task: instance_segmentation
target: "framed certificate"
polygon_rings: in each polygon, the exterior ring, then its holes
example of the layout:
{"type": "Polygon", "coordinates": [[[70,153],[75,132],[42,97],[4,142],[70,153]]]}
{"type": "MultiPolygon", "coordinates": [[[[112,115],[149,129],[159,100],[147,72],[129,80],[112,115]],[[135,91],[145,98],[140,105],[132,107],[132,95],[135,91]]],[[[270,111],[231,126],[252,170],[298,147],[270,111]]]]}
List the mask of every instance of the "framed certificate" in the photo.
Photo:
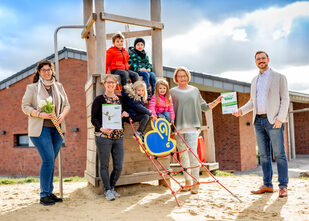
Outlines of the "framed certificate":
{"type": "Polygon", "coordinates": [[[102,128],[105,129],[122,129],[122,121],[121,114],[122,110],[121,109],[121,105],[113,104],[102,104],[102,128]]]}
{"type": "Polygon", "coordinates": [[[231,114],[238,111],[237,98],[237,93],[235,92],[229,92],[225,93],[221,93],[221,94],[223,97],[221,102],[222,104],[222,114],[231,114]]]}

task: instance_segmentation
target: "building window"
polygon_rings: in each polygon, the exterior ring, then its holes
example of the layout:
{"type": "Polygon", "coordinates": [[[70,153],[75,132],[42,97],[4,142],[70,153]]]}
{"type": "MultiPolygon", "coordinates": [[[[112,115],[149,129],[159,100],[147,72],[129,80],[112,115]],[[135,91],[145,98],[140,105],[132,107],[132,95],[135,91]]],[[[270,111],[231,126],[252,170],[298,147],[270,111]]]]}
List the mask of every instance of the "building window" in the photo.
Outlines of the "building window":
{"type": "MultiPolygon", "coordinates": [[[[27,135],[29,134],[15,134],[14,137],[14,147],[34,147],[34,145],[31,140],[29,136],[27,135]]],[[[65,140],[63,140],[62,145],[64,148],[65,144],[65,140]]]]}
{"type": "Polygon", "coordinates": [[[17,147],[34,147],[34,146],[27,134],[15,134],[14,137],[14,146],[17,147]]]}

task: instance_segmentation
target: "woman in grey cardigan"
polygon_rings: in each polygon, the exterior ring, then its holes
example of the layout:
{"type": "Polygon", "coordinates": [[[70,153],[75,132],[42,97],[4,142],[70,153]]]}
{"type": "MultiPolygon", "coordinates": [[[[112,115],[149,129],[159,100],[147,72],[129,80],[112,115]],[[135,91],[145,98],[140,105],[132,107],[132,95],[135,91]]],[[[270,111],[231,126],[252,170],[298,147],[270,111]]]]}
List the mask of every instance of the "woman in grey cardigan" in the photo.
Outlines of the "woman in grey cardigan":
{"type": "Polygon", "coordinates": [[[63,132],[65,132],[65,128],[64,119],[68,113],[70,108],[67,96],[62,85],[56,81],[53,65],[49,60],[44,60],[38,63],[32,84],[27,85],[27,88],[22,100],[22,109],[25,114],[28,115],[28,135],[38,151],[42,161],[40,172],[40,185],[41,189],[40,196],[40,203],[46,206],[55,204],[55,202],[62,202],[62,199],[53,194],[53,185],[54,163],[63,141],[61,136],[52,122],[53,114],[43,112],[40,103],[50,97],[52,98],[52,102],[54,106],[54,111],[57,117],[57,120],[60,125],[63,132]]]}
{"type": "MultiPolygon", "coordinates": [[[[191,76],[190,72],[184,67],[180,67],[175,70],[173,80],[178,86],[171,89],[170,92],[172,99],[174,107],[175,115],[175,126],[189,146],[190,146],[193,153],[197,155],[197,148],[198,138],[200,131],[202,123],[202,118],[201,111],[206,111],[213,108],[221,102],[222,96],[219,96],[216,100],[211,103],[207,104],[196,87],[187,84],[190,80],[191,76]]],[[[198,165],[198,161],[190,151],[186,151],[180,154],[182,164],[186,168],[196,166],[198,165]]],[[[186,146],[179,137],[176,137],[178,151],[186,150],[186,146]]],[[[193,185],[192,189],[189,187],[183,190],[188,191],[191,189],[191,194],[197,194],[199,187],[197,184],[193,185]]],[[[192,169],[192,176],[199,180],[199,167],[192,169]]],[[[186,186],[191,186],[191,178],[186,172],[185,174],[186,186]]]]}

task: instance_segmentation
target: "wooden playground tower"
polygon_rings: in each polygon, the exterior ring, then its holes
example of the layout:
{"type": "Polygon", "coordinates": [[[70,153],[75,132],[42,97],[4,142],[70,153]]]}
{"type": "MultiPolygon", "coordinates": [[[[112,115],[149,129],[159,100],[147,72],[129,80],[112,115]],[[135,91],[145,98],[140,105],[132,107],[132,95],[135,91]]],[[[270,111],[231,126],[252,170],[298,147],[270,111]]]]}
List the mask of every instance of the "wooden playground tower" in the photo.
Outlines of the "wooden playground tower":
{"type": "MultiPolygon", "coordinates": [[[[82,33],[82,38],[86,39],[86,43],[88,62],[88,80],[85,86],[86,96],[87,120],[87,162],[85,176],[89,183],[95,186],[100,185],[98,156],[94,138],[94,128],[91,122],[91,106],[95,97],[102,93],[103,89],[101,82],[105,74],[106,56],[106,40],[110,40],[113,33],[106,35],[106,21],[116,22],[149,28],[141,31],[121,32],[127,38],[133,38],[147,36],[152,36],[152,64],[157,77],[163,77],[162,54],[162,33],[163,25],[161,22],[161,0],[150,0],[151,11],[151,20],[138,19],[107,13],[104,10],[104,0],[95,0],[93,8],[93,0],[83,0],[84,6],[84,23],[85,27],[82,33]],[[95,26],[95,34],[93,26],[95,26]]],[[[138,145],[134,139],[132,139],[133,133],[128,124],[125,124],[125,136],[124,140],[125,152],[124,165],[122,173],[117,185],[121,185],[142,182],[151,180],[160,179],[160,177],[144,154],[140,152],[138,145]]],[[[169,159],[165,159],[163,163],[169,169],[169,159]]]]}
{"type": "MultiPolygon", "coordinates": [[[[147,29],[139,31],[133,31],[121,32],[127,38],[133,38],[147,36],[152,36],[152,65],[157,77],[163,77],[162,50],[162,30],[164,26],[161,22],[161,0],[150,0],[150,20],[139,19],[112,14],[104,12],[104,0],[94,0],[94,7],[93,0],[83,0],[84,12],[84,28],[81,35],[85,39],[86,43],[88,63],[87,62],[88,80],[85,86],[86,96],[87,120],[87,160],[85,176],[89,183],[97,187],[100,181],[99,172],[99,162],[94,137],[94,128],[91,122],[91,106],[94,98],[103,93],[103,87],[100,82],[104,80],[106,60],[106,40],[110,40],[113,33],[106,34],[106,21],[116,22],[144,27],[147,29]],[[93,27],[95,25],[95,34],[93,27]]],[[[141,151],[136,141],[132,138],[133,132],[128,124],[125,124],[124,148],[125,150],[124,164],[122,173],[117,185],[122,185],[143,182],[153,180],[159,180],[160,184],[162,178],[148,159],[141,151]]],[[[207,162],[206,166],[211,170],[218,169],[218,164],[215,160],[215,147],[213,133],[212,111],[208,111],[205,115],[206,120],[208,124],[202,127],[203,134],[205,141],[206,151],[205,157],[207,162]]],[[[165,168],[170,169],[170,159],[166,158],[161,161],[165,168]]]]}

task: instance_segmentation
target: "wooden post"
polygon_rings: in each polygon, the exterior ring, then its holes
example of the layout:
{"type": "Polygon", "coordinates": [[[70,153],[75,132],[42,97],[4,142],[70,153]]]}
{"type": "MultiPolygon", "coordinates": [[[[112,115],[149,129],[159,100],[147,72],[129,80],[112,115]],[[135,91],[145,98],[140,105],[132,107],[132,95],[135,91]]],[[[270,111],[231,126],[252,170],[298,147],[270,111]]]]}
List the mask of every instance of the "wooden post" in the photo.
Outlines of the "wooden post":
{"type": "MultiPolygon", "coordinates": [[[[96,46],[94,32],[93,28],[91,28],[87,36],[86,40],[87,60],[88,60],[87,65],[88,76],[88,80],[90,79],[92,74],[95,74],[96,52],[96,46]]],[[[89,17],[93,12],[93,1],[91,0],[83,0],[83,8],[84,20],[84,24],[86,24],[89,18],[89,17]]]]}
{"type": "Polygon", "coordinates": [[[213,121],[212,110],[210,110],[205,113],[207,128],[209,130],[205,131],[205,133],[206,137],[203,137],[207,139],[206,151],[206,155],[205,159],[207,163],[214,163],[216,162],[215,157],[215,147],[214,134],[213,121]]]}
{"type": "MultiPolygon", "coordinates": [[[[128,38],[127,37],[125,41],[126,43],[126,48],[128,51],[128,49],[130,45],[130,39],[128,38]]],[[[130,32],[130,28],[129,24],[126,24],[125,27],[125,32],[128,33],[130,32]]]]}
{"type": "MultiPolygon", "coordinates": [[[[291,159],[296,159],[295,141],[295,137],[294,122],[294,113],[289,113],[289,127],[290,135],[290,139],[289,143],[290,141],[291,151],[291,159]]],[[[293,104],[294,103],[290,102],[289,109],[290,112],[294,111],[293,110],[293,104]]]]}
{"type": "MultiPolygon", "coordinates": [[[[154,71],[155,74],[156,72],[157,77],[163,77],[163,72],[162,53],[162,30],[160,29],[154,29],[152,32],[152,63],[154,71]]],[[[161,0],[151,0],[151,20],[161,22],[161,0]]]]}
{"type": "MultiPolygon", "coordinates": [[[[106,58],[106,37],[105,24],[105,20],[97,19],[97,22],[95,23],[96,33],[96,74],[100,74],[101,76],[105,74],[106,58]]],[[[98,16],[99,14],[104,12],[104,0],[95,0],[95,11],[98,16]]],[[[101,80],[103,80],[102,77],[101,80]]]]}

